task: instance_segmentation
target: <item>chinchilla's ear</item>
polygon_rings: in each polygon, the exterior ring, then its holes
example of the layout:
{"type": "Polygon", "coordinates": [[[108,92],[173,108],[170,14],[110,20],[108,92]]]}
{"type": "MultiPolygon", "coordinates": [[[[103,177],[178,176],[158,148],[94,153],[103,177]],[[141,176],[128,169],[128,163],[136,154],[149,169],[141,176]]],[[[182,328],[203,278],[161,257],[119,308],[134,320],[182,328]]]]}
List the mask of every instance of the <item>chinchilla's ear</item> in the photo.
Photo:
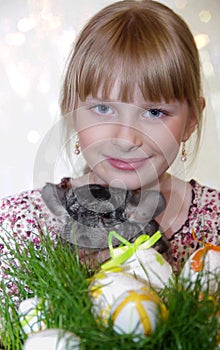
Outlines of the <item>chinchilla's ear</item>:
{"type": "Polygon", "coordinates": [[[43,187],[42,192],[42,198],[45,203],[51,212],[57,216],[60,216],[67,215],[67,212],[65,206],[65,202],[64,198],[65,190],[54,184],[48,183],[43,187]]]}
{"type": "Polygon", "coordinates": [[[158,216],[165,208],[166,206],[166,202],[164,197],[161,192],[153,190],[151,191],[149,191],[148,198],[147,196],[145,200],[144,198],[144,202],[149,201],[152,203],[152,209],[153,211],[155,207],[155,210],[153,216],[154,217],[158,216]]]}
{"type": "Polygon", "coordinates": [[[165,209],[166,205],[165,199],[164,198],[162,194],[158,191],[154,190],[149,190],[145,191],[141,190],[143,191],[133,191],[133,192],[129,197],[128,204],[126,209],[128,217],[130,221],[143,222],[147,223],[148,222],[156,217],[165,209]]]}

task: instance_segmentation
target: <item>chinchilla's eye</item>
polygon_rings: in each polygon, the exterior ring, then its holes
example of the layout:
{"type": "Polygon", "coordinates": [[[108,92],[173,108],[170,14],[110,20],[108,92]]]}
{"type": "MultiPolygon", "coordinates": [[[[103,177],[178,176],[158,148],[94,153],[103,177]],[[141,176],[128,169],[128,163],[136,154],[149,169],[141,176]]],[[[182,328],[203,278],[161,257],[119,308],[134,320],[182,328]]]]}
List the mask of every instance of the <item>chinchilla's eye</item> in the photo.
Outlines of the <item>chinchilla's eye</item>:
{"type": "Polygon", "coordinates": [[[89,189],[93,198],[101,201],[105,201],[110,200],[111,196],[111,194],[108,188],[109,187],[100,186],[96,186],[98,185],[92,186],[90,184],[89,189]]]}
{"type": "Polygon", "coordinates": [[[65,193],[66,204],[66,208],[70,216],[75,220],[79,222],[83,225],[93,227],[100,227],[101,224],[104,227],[113,227],[121,223],[125,220],[125,215],[123,215],[125,210],[127,194],[127,191],[117,188],[112,188],[106,187],[99,185],[94,184],[90,184],[75,188],[70,190],[65,193]]]}

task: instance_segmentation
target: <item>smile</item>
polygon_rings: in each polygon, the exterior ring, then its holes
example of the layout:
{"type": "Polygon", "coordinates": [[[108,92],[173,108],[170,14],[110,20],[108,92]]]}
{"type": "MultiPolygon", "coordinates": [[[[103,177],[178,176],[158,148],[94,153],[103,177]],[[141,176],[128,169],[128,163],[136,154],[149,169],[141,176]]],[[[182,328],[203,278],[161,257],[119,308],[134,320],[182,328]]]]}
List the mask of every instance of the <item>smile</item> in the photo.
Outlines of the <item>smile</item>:
{"type": "Polygon", "coordinates": [[[136,170],[142,167],[149,158],[142,158],[126,159],[124,160],[115,158],[107,157],[107,161],[109,162],[111,166],[117,169],[128,171],[131,171],[136,170]]]}

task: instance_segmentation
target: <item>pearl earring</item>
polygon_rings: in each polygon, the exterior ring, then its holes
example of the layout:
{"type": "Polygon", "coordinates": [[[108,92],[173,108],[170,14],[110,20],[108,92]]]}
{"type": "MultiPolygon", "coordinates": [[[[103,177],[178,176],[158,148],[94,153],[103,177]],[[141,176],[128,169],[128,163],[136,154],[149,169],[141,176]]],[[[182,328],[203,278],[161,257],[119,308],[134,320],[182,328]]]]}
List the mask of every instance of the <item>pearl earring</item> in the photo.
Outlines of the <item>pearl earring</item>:
{"type": "Polygon", "coordinates": [[[181,160],[182,162],[186,162],[187,160],[187,154],[185,146],[185,142],[183,140],[181,155],[181,160]]]}
{"type": "Polygon", "coordinates": [[[79,155],[81,151],[80,152],[80,147],[79,140],[77,140],[75,144],[74,151],[75,154],[78,155],[79,155]]]}

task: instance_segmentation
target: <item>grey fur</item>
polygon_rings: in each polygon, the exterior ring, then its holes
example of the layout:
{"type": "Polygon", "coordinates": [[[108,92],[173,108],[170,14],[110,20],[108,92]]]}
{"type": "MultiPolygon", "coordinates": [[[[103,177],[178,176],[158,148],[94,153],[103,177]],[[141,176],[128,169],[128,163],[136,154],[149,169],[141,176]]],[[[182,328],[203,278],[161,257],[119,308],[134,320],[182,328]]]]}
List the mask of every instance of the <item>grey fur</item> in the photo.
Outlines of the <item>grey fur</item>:
{"type": "MultiPolygon", "coordinates": [[[[161,193],[157,191],[128,191],[117,188],[109,188],[98,185],[85,185],[77,188],[63,189],[56,185],[48,183],[44,187],[42,191],[42,198],[51,212],[61,219],[62,225],[60,233],[61,238],[70,242],[80,248],[99,249],[103,249],[108,247],[108,235],[111,230],[114,230],[127,240],[132,242],[140,235],[145,233],[151,236],[160,228],[158,224],[154,219],[165,207],[165,200],[161,193]]],[[[162,253],[168,249],[169,245],[166,239],[163,236],[156,244],[156,249],[162,253]]],[[[115,247],[121,242],[114,238],[112,243],[115,247]]]]}

